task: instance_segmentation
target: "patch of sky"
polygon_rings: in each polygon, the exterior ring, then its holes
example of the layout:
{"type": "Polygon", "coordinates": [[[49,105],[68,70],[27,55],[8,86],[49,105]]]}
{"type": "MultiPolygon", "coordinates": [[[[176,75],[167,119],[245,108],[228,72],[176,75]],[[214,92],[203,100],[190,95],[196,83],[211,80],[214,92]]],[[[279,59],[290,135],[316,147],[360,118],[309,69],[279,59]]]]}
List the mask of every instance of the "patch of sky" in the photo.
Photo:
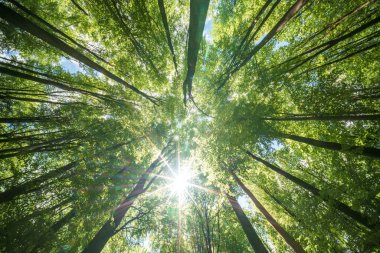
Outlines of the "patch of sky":
{"type": "Polygon", "coordinates": [[[249,200],[247,196],[243,195],[244,196],[239,196],[237,199],[238,202],[242,208],[242,209],[247,210],[251,211],[249,212],[253,214],[255,213],[255,210],[254,210],[249,202],[249,200]]]}
{"type": "Polygon", "coordinates": [[[270,143],[270,147],[274,150],[276,151],[281,149],[285,146],[283,144],[276,140],[274,140],[270,143]]]}
{"type": "Polygon", "coordinates": [[[213,22],[212,17],[211,19],[210,17],[206,19],[205,25],[203,33],[203,35],[205,38],[205,39],[208,43],[212,43],[212,37],[211,33],[213,26],[213,22]]]}
{"type": "Polygon", "coordinates": [[[281,48],[289,45],[290,44],[286,41],[277,41],[275,45],[274,46],[273,51],[276,51],[281,48]]]}
{"type": "Polygon", "coordinates": [[[68,72],[74,74],[78,72],[84,73],[85,71],[79,64],[78,62],[68,59],[64,57],[61,57],[59,63],[62,68],[63,69],[68,72]]]}
{"type": "Polygon", "coordinates": [[[307,82],[306,84],[311,87],[316,87],[318,84],[318,82],[314,80],[307,82]]]}
{"type": "Polygon", "coordinates": [[[267,34],[266,32],[265,34],[260,37],[256,42],[255,40],[255,45],[259,44],[265,37],[267,34]]]}
{"type": "MultiPolygon", "coordinates": [[[[212,39],[211,31],[212,31],[213,26],[213,22],[212,18],[208,17],[206,20],[205,25],[203,32],[203,36],[207,44],[211,44],[213,40],[212,39]]],[[[205,71],[206,66],[206,62],[208,55],[208,48],[206,48],[205,58],[204,59],[202,67],[202,71],[205,71]]]]}
{"type": "Polygon", "coordinates": [[[102,115],[101,118],[103,118],[105,120],[111,119],[115,118],[111,115],[107,114],[106,115],[102,115]]]}
{"type": "Polygon", "coordinates": [[[8,51],[3,51],[1,52],[1,56],[4,57],[9,58],[13,56],[17,58],[20,56],[19,51],[15,50],[6,50],[8,51]]]}

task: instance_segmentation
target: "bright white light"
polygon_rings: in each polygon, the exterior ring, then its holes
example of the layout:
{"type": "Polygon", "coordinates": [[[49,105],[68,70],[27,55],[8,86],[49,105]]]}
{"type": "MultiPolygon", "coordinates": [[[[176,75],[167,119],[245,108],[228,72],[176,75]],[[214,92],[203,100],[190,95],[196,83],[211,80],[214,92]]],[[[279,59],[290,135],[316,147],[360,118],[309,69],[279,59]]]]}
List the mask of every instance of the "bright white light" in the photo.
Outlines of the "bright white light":
{"type": "Polygon", "coordinates": [[[189,185],[189,181],[191,178],[189,167],[189,166],[184,165],[186,166],[181,166],[181,167],[178,172],[174,175],[173,180],[170,186],[171,192],[176,195],[182,200],[185,195],[185,193],[189,185]]]}
{"type": "Polygon", "coordinates": [[[185,175],[181,173],[181,174],[175,176],[174,181],[171,188],[173,192],[179,195],[182,195],[186,189],[188,184],[186,175],[185,175]]]}

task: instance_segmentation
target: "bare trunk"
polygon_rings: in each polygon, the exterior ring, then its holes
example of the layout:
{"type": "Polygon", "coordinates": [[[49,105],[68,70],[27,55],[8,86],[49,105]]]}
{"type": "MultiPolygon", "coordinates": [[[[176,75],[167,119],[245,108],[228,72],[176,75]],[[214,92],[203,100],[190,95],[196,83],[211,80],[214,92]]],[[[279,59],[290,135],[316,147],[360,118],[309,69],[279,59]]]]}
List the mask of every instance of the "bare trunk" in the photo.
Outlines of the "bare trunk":
{"type": "Polygon", "coordinates": [[[338,143],[332,142],[322,141],[310,138],[295,135],[289,134],[285,134],[281,133],[280,136],[281,137],[299,142],[305,143],[309,145],[326,149],[333,150],[341,152],[367,156],[370,157],[379,159],[380,157],[380,149],[370,147],[362,146],[358,146],[346,145],[338,143]]]}
{"type": "Polygon", "coordinates": [[[371,229],[374,229],[374,224],[371,224],[370,220],[365,216],[359,212],[355,211],[345,204],[326,195],[322,195],[319,189],[300,179],[296,177],[274,165],[254,155],[249,151],[245,151],[249,156],[255,160],[260,162],[272,170],[278,173],[304,189],[321,198],[323,201],[332,203],[332,206],[354,220],[371,229]]]}
{"type": "Polygon", "coordinates": [[[209,0],[191,0],[190,3],[190,18],[188,34],[189,36],[188,44],[187,63],[187,72],[186,77],[183,84],[183,88],[184,102],[186,105],[186,101],[192,97],[192,81],[195,73],[198,53],[200,46],[201,41],[209,5],[209,0]]]}
{"type": "Polygon", "coordinates": [[[239,221],[255,253],[266,253],[268,252],[264,245],[257,234],[249,220],[235,197],[227,194],[226,195],[239,221]]]}
{"type": "Polygon", "coordinates": [[[157,158],[144,173],[139,180],[132,191],[128,195],[119,205],[113,213],[112,218],[108,219],[98,232],[96,234],[83,251],[83,253],[100,253],[103,249],[110,238],[114,235],[117,228],[121,223],[126,214],[134,202],[137,197],[145,192],[148,189],[144,187],[148,177],[159,164],[161,162],[161,158],[157,158]]]}
{"type": "Polygon", "coordinates": [[[57,48],[86,65],[101,73],[124,86],[154,103],[156,103],[154,98],[146,94],[130,84],[123,80],[119,77],[107,70],[84,55],[72,47],[48,32],[29,20],[25,18],[10,8],[1,3],[0,4],[0,17],[12,24],[22,29],[44,41],[50,45],[57,48]]]}
{"type": "Polygon", "coordinates": [[[251,199],[259,210],[264,215],[267,220],[273,227],[282,237],[291,248],[297,253],[305,252],[301,245],[288,233],[285,230],[271,215],[252,193],[237,176],[233,171],[229,170],[229,171],[235,180],[238,184],[251,199]]]}

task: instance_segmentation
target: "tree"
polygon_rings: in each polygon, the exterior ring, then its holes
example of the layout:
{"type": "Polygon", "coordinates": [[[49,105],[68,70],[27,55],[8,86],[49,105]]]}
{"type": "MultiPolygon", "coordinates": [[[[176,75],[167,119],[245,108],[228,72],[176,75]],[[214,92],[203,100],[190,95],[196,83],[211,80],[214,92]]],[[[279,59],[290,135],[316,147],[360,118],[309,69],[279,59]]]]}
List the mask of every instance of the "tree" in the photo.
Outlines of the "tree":
{"type": "Polygon", "coordinates": [[[379,1],[371,0],[333,1],[281,0],[181,1],[149,0],[65,0],[61,1],[35,0],[9,0],[0,2],[0,232],[0,252],[215,252],[375,252],[379,246],[379,120],[380,104],[379,1]],[[160,149],[171,140],[172,144],[160,156],[160,149]]]}

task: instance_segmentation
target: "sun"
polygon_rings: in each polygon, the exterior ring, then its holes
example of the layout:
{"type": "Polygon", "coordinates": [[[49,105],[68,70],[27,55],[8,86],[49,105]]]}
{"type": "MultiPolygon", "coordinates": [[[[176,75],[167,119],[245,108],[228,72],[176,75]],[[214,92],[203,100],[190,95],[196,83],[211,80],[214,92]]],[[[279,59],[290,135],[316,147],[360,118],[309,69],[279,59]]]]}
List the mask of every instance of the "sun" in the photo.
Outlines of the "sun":
{"type": "Polygon", "coordinates": [[[174,174],[172,178],[172,183],[170,184],[170,188],[171,192],[179,197],[183,198],[190,184],[191,175],[189,166],[183,166],[175,173],[174,174]]]}
{"type": "Polygon", "coordinates": [[[173,192],[179,195],[182,195],[185,191],[188,185],[188,179],[185,175],[181,173],[181,174],[176,175],[173,180],[171,187],[172,192],[173,192]]]}

